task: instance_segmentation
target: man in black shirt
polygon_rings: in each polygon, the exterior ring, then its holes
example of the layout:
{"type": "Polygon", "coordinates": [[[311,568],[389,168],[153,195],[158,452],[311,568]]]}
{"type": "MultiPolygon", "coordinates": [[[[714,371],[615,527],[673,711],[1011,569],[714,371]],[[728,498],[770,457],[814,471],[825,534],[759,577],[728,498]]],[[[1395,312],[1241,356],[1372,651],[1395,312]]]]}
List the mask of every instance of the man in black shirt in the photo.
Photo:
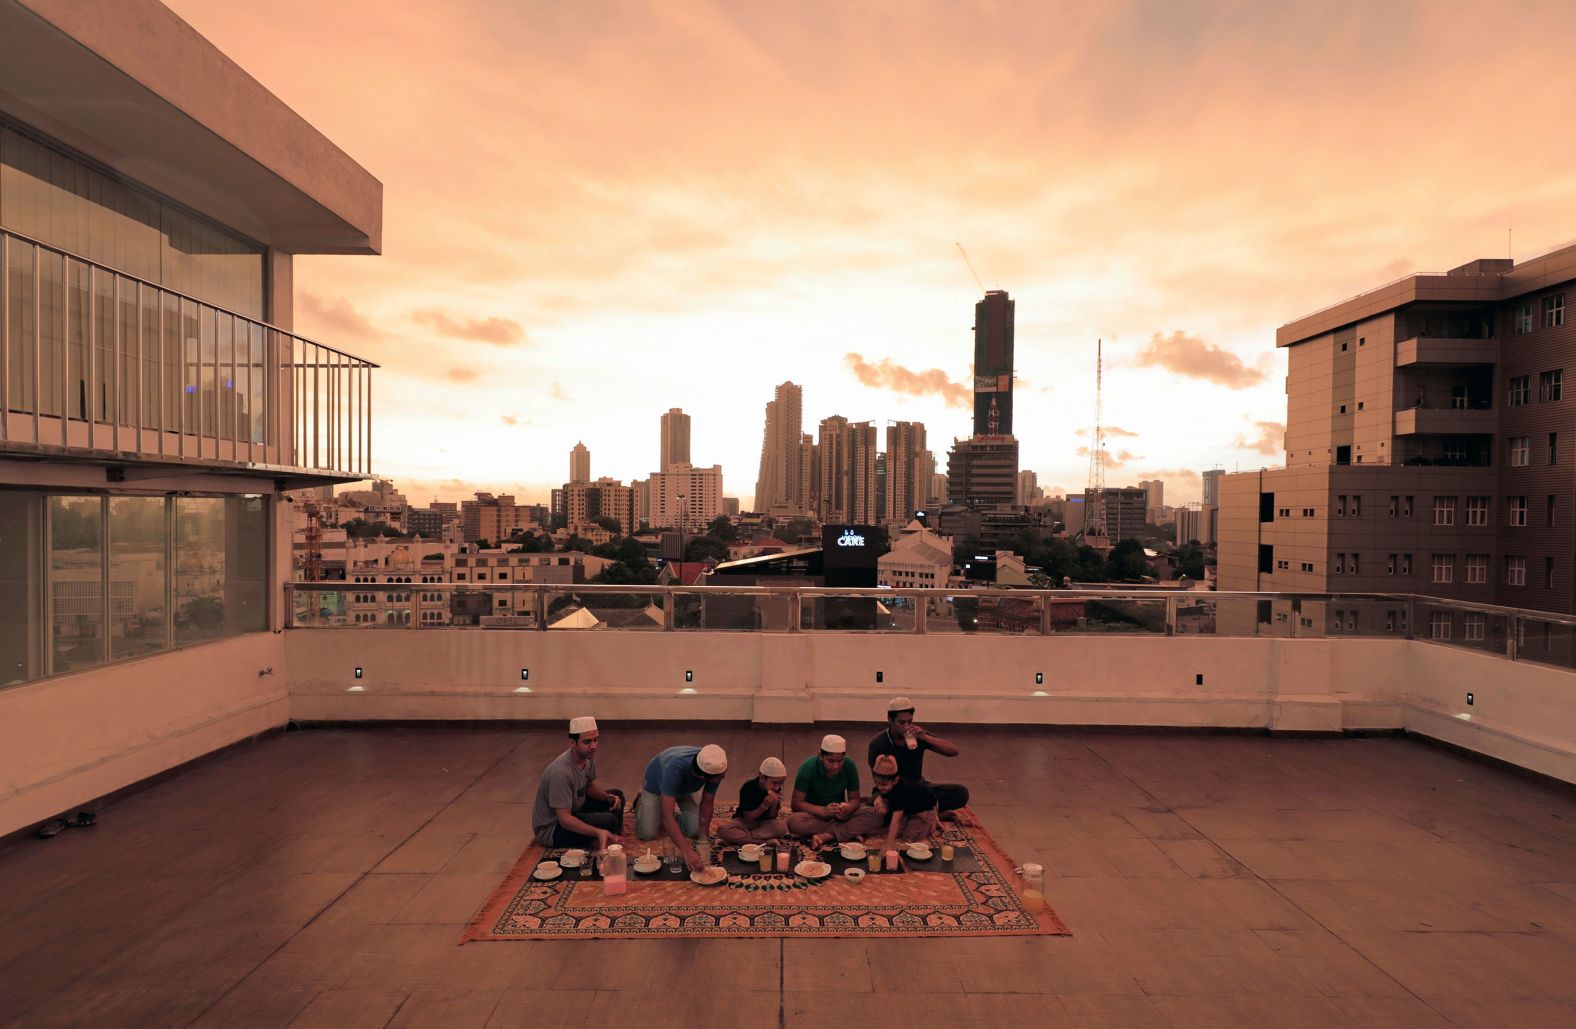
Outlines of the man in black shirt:
{"type": "Polygon", "coordinates": [[[933,751],[945,757],[956,757],[960,750],[952,742],[933,735],[914,722],[915,705],[909,698],[899,697],[889,701],[886,728],[871,740],[868,750],[868,761],[873,770],[879,755],[891,755],[897,763],[899,778],[917,785],[927,786],[934,794],[940,811],[944,813],[965,807],[970,797],[967,787],[960,784],[929,783],[924,777],[923,766],[925,751],[933,751]]]}
{"type": "Polygon", "coordinates": [[[928,786],[898,777],[896,760],[889,753],[877,756],[872,769],[873,785],[872,806],[884,823],[886,829],[882,852],[893,850],[898,839],[911,842],[927,840],[939,827],[936,796],[928,786]]]}
{"type": "Polygon", "coordinates": [[[788,831],[786,818],[782,812],[781,794],[786,778],[786,766],[777,757],[767,757],[761,765],[758,776],[742,783],[735,817],[717,828],[717,835],[726,842],[738,845],[754,842],[765,842],[783,837],[788,831]]]}

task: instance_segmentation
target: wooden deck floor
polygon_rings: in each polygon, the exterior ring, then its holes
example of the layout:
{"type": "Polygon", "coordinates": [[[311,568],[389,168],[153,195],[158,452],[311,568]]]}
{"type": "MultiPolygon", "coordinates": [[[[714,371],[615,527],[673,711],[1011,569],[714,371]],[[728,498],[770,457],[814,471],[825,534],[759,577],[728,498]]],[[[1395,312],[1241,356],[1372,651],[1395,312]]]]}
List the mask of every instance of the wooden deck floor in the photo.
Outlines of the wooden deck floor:
{"type": "MultiPolygon", "coordinates": [[[[130,1025],[553,1025],[826,1026],[1250,1025],[1573,1025],[1576,1015],[1576,795],[1409,740],[959,731],[960,759],[931,758],[931,777],[969,783],[976,810],[1011,855],[1048,866],[1048,897],[1076,934],[1068,938],[867,941],[545,941],[455,945],[462,926],[525,846],[535,777],[565,742],[551,730],[404,729],[295,731],[223,754],[102,810],[100,826],[0,850],[0,1023],[130,1025]]],[[[600,761],[605,782],[633,789],[648,756],[671,742],[722,742],[741,771],[773,752],[794,762],[811,752],[820,733],[733,729],[688,733],[607,725],[600,761]]],[[[856,751],[868,734],[848,729],[856,751]]]]}

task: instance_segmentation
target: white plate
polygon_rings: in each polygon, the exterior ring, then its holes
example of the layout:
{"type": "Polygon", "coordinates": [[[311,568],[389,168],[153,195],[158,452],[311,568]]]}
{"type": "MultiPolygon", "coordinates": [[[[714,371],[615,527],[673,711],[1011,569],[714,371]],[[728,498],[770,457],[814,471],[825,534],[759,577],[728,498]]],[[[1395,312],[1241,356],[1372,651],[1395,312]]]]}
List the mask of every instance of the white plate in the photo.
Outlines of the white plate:
{"type": "Polygon", "coordinates": [[[579,859],[566,854],[561,856],[558,862],[562,868],[578,868],[583,863],[582,859],[579,859]]]}
{"type": "Polygon", "coordinates": [[[808,879],[818,879],[823,878],[830,874],[831,866],[825,862],[803,861],[794,868],[795,874],[808,879]]]}
{"type": "Polygon", "coordinates": [[[867,854],[867,849],[862,845],[848,844],[844,844],[839,846],[839,851],[844,858],[852,861],[863,860],[867,854]]]}
{"type": "Polygon", "coordinates": [[[558,878],[563,874],[561,867],[549,868],[544,868],[539,865],[532,873],[533,878],[540,880],[546,881],[558,878]]]}
{"type": "Polygon", "coordinates": [[[760,847],[750,844],[741,846],[738,853],[740,860],[747,862],[758,862],[761,851],[760,847]]]}
{"type": "Polygon", "coordinates": [[[727,880],[727,871],[719,866],[709,866],[701,872],[690,872],[690,880],[698,885],[715,886],[727,880]]]}
{"type": "Polygon", "coordinates": [[[660,870],[662,866],[662,862],[658,859],[654,859],[649,862],[642,860],[638,860],[634,863],[633,867],[636,872],[643,874],[650,874],[660,870]]]}

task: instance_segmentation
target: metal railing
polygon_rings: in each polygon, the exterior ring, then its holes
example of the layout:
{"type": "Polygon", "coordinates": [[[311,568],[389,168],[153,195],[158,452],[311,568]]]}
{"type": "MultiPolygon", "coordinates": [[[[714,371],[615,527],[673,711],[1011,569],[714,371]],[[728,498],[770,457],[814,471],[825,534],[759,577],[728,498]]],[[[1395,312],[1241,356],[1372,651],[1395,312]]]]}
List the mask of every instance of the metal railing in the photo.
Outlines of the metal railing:
{"type": "Polygon", "coordinates": [[[707,587],[579,585],[518,583],[472,584],[379,582],[286,583],[287,628],[511,629],[529,631],[614,631],[849,632],[878,634],[1036,636],[1085,635],[1407,639],[1496,653],[1509,658],[1576,668],[1576,617],[1407,594],[1281,593],[1127,590],[1039,590],[837,589],[802,587],[707,587]]]}
{"type": "Polygon", "coordinates": [[[185,463],[227,463],[308,470],[354,478],[371,474],[371,372],[376,365],[310,339],[10,231],[0,230],[0,449],[58,448],[72,452],[98,451],[185,463]]]}

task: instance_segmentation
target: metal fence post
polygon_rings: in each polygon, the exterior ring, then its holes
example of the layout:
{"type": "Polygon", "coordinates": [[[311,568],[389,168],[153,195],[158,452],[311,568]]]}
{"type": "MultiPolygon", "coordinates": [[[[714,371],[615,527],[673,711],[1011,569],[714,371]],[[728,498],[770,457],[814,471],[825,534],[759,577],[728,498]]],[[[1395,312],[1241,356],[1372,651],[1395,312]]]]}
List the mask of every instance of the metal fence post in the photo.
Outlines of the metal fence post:
{"type": "Polygon", "coordinates": [[[1176,635],[1177,615],[1177,597],[1168,595],[1165,600],[1166,605],[1165,612],[1165,635],[1169,637],[1176,635]]]}
{"type": "Polygon", "coordinates": [[[1506,652],[1509,660],[1515,661],[1519,659],[1519,642],[1521,619],[1519,615],[1509,615],[1508,620],[1508,628],[1506,652]]]}
{"type": "Polygon", "coordinates": [[[928,634],[928,599],[923,591],[913,595],[914,603],[914,633],[920,635],[928,634]]]}

